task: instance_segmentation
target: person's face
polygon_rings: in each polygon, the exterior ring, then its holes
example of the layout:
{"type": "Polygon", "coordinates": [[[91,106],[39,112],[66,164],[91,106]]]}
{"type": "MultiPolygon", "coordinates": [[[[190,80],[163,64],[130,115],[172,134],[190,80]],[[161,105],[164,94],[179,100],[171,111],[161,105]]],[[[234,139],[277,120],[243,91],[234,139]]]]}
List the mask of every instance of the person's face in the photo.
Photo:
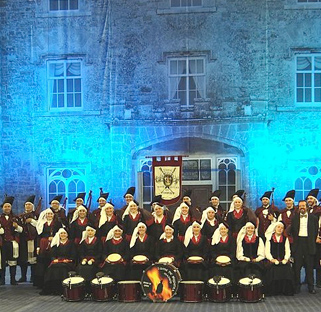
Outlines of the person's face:
{"type": "Polygon", "coordinates": [[[262,198],[261,202],[262,200],[262,205],[264,206],[268,206],[270,201],[268,198],[264,197],[265,198],[262,198]]]}
{"type": "Polygon", "coordinates": [[[299,202],[299,210],[301,214],[305,214],[307,210],[307,203],[305,202],[299,202]]]}
{"type": "Polygon", "coordinates": [[[24,208],[25,206],[25,212],[27,213],[31,213],[33,210],[33,204],[29,202],[26,202],[24,208]]]}
{"type": "Polygon", "coordinates": [[[122,231],[119,229],[115,229],[114,232],[114,237],[116,238],[120,238],[122,234],[122,231]]]}
{"type": "Polygon", "coordinates": [[[286,207],[290,209],[291,208],[293,207],[293,200],[289,198],[286,198],[285,201],[286,207]]]}
{"type": "Polygon", "coordinates": [[[154,209],[154,211],[156,215],[156,216],[160,217],[163,216],[163,208],[159,206],[156,206],[154,209]]]}
{"type": "Polygon", "coordinates": [[[80,219],[81,218],[82,219],[86,217],[87,213],[85,209],[80,209],[78,213],[80,219]]]}
{"type": "Polygon", "coordinates": [[[166,238],[170,238],[173,234],[174,231],[172,230],[174,229],[168,228],[165,229],[165,234],[166,238]]]}
{"type": "Polygon", "coordinates": [[[12,207],[10,203],[5,203],[2,208],[4,214],[10,214],[11,212],[12,207]]]}
{"type": "Polygon", "coordinates": [[[312,207],[316,205],[316,199],[312,196],[308,196],[307,199],[308,204],[311,208],[312,207]]]}
{"type": "Polygon", "coordinates": [[[76,201],[76,207],[78,207],[83,204],[83,199],[81,198],[77,198],[76,201]]]}
{"type": "Polygon", "coordinates": [[[250,225],[246,227],[246,233],[248,236],[252,236],[254,233],[255,229],[254,225],[250,225]]]}
{"type": "Polygon", "coordinates": [[[134,203],[132,203],[129,207],[129,209],[130,213],[134,214],[138,212],[138,208],[136,204],[134,203]]]}
{"type": "Polygon", "coordinates": [[[191,199],[187,196],[184,196],[183,198],[183,202],[190,204],[191,203],[191,199]]]}
{"type": "Polygon", "coordinates": [[[128,205],[129,203],[129,202],[134,200],[133,196],[129,194],[126,194],[125,196],[125,200],[128,205]]]}
{"type": "Polygon", "coordinates": [[[275,232],[277,235],[281,235],[282,234],[284,230],[284,226],[282,225],[277,225],[275,228],[275,232]]]}
{"type": "Polygon", "coordinates": [[[94,237],[95,234],[95,230],[90,228],[86,230],[87,234],[89,238],[94,237]]]}
{"type": "Polygon", "coordinates": [[[60,240],[64,241],[65,240],[69,237],[68,236],[67,232],[63,231],[61,232],[60,232],[59,236],[60,240]]]}
{"type": "Polygon", "coordinates": [[[106,204],[106,199],[101,197],[100,199],[99,197],[99,206],[102,207],[106,204]]]}
{"type": "Polygon", "coordinates": [[[52,221],[54,216],[53,212],[47,212],[46,214],[46,218],[48,221],[52,221]]]}
{"type": "Polygon", "coordinates": [[[228,233],[228,228],[224,226],[221,226],[219,230],[221,236],[225,237],[228,233]]]}
{"type": "Polygon", "coordinates": [[[106,206],[106,215],[110,217],[111,216],[112,216],[114,211],[113,207],[108,206],[107,208],[106,206]]]}
{"type": "Polygon", "coordinates": [[[212,197],[211,199],[211,203],[213,207],[217,207],[219,204],[219,199],[216,197],[212,197]]]}
{"type": "Polygon", "coordinates": [[[189,208],[185,206],[182,206],[181,209],[181,214],[183,215],[187,215],[189,210],[189,208]]]}
{"type": "Polygon", "coordinates": [[[51,206],[55,212],[56,211],[59,209],[59,204],[61,204],[57,201],[55,200],[51,202],[51,206]]]}
{"type": "Polygon", "coordinates": [[[200,225],[196,224],[192,226],[193,235],[198,236],[196,235],[200,235],[199,234],[201,230],[201,229],[200,225]]]}
{"type": "Polygon", "coordinates": [[[139,235],[144,235],[146,232],[146,227],[142,225],[141,224],[138,228],[138,231],[139,235]]]}
{"type": "Polygon", "coordinates": [[[207,213],[207,216],[209,220],[214,220],[215,216],[215,212],[213,210],[209,210],[207,213]]]}
{"type": "Polygon", "coordinates": [[[237,199],[234,200],[234,207],[235,209],[239,209],[242,208],[242,204],[243,204],[242,200],[237,198],[237,199]]]}

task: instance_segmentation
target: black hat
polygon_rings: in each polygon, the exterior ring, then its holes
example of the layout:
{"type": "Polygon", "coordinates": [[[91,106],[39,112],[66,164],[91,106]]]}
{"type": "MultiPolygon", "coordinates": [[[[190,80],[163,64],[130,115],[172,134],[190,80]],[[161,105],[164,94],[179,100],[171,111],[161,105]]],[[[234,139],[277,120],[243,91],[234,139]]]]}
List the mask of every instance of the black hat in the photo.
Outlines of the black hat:
{"type": "Polygon", "coordinates": [[[209,200],[210,200],[210,202],[212,197],[216,197],[219,198],[221,194],[221,190],[215,190],[214,193],[213,191],[209,200]]]}
{"type": "Polygon", "coordinates": [[[64,195],[58,195],[53,198],[52,199],[50,202],[51,205],[52,201],[56,200],[57,201],[60,203],[63,196],[64,195]]]}
{"type": "Polygon", "coordinates": [[[308,196],[313,196],[311,197],[317,198],[319,191],[319,189],[318,188],[314,189],[310,190],[310,191],[307,196],[306,198],[307,200],[308,196]]]}
{"type": "Polygon", "coordinates": [[[32,195],[30,196],[26,199],[25,203],[29,202],[33,204],[34,204],[35,196],[36,195],[32,195]]]}
{"type": "Polygon", "coordinates": [[[187,197],[191,198],[192,190],[185,190],[183,194],[183,197],[187,197]]]}
{"type": "Polygon", "coordinates": [[[243,196],[245,191],[243,190],[237,190],[232,196],[232,200],[234,196],[236,196],[242,199],[242,195],[243,196]]]}
{"type": "Polygon", "coordinates": [[[127,194],[129,194],[133,196],[134,196],[135,192],[135,187],[129,187],[125,193],[123,197],[126,197],[127,194]]]}
{"type": "Polygon", "coordinates": [[[13,196],[6,196],[2,204],[2,206],[7,203],[9,203],[11,206],[13,204],[14,198],[13,196]]]}
{"type": "Polygon", "coordinates": [[[285,196],[282,200],[283,201],[285,201],[286,198],[292,198],[294,201],[295,195],[295,190],[291,190],[287,192],[285,196]]]}
{"type": "Polygon", "coordinates": [[[101,193],[98,198],[97,201],[98,203],[100,198],[104,198],[106,201],[109,195],[109,193],[101,193]]]}
{"type": "Polygon", "coordinates": [[[269,199],[270,199],[270,197],[272,193],[272,191],[267,191],[261,196],[260,200],[261,200],[265,197],[269,199]]]}
{"type": "Polygon", "coordinates": [[[161,203],[162,199],[162,195],[156,195],[158,196],[154,196],[150,204],[151,207],[154,203],[162,204],[161,203]]]}
{"type": "Polygon", "coordinates": [[[77,197],[73,200],[74,202],[78,199],[80,198],[80,199],[84,200],[85,198],[86,192],[80,192],[82,193],[78,193],[77,197]]]}

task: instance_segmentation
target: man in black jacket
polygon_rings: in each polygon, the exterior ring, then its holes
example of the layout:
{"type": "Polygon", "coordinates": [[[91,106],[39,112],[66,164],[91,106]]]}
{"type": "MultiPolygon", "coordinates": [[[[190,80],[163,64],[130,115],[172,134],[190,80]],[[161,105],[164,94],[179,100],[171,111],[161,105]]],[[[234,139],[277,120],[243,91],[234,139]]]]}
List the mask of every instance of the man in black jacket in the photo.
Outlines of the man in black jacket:
{"type": "Polygon", "coordinates": [[[301,200],[298,205],[299,209],[299,213],[296,213],[293,217],[291,225],[291,233],[293,237],[292,253],[294,258],[294,264],[295,282],[297,286],[296,292],[299,293],[300,291],[300,274],[302,266],[304,265],[306,269],[306,277],[308,285],[308,290],[310,294],[315,294],[313,273],[314,257],[316,250],[316,241],[318,230],[318,221],[315,215],[311,214],[308,214],[308,210],[307,201],[301,200]]]}

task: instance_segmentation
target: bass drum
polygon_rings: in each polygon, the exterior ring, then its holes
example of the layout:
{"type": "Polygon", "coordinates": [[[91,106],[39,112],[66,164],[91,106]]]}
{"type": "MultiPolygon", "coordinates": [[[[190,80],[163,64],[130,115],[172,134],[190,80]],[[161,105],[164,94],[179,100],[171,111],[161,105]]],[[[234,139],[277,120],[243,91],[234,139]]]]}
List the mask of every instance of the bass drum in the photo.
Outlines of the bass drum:
{"type": "Polygon", "coordinates": [[[154,302],[165,302],[172,298],[177,293],[181,277],[179,270],[173,265],[168,263],[155,263],[146,269],[143,273],[142,280],[141,278],[142,288],[144,293],[148,298],[154,302]]]}
{"type": "Polygon", "coordinates": [[[114,287],[114,282],[112,278],[108,277],[102,277],[100,278],[96,278],[91,281],[92,300],[96,301],[111,301],[113,298],[115,294],[114,287]]]}
{"type": "Polygon", "coordinates": [[[63,299],[70,302],[80,301],[84,300],[85,296],[85,281],[83,277],[79,276],[73,276],[75,277],[70,277],[65,279],[62,281],[63,291],[63,299]]]}
{"type": "Polygon", "coordinates": [[[239,279],[238,287],[239,285],[238,296],[240,300],[240,301],[245,302],[253,303],[258,302],[262,300],[264,296],[263,293],[263,285],[261,279],[257,278],[252,279],[248,277],[247,277],[239,279]]]}
{"type": "Polygon", "coordinates": [[[224,277],[222,277],[217,281],[212,278],[208,280],[207,287],[207,296],[209,301],[216,302],[226,302],[230,300],[232,292],[231,291],[231,287],[232,287],[231,283],[229,279],[224,277]]]}

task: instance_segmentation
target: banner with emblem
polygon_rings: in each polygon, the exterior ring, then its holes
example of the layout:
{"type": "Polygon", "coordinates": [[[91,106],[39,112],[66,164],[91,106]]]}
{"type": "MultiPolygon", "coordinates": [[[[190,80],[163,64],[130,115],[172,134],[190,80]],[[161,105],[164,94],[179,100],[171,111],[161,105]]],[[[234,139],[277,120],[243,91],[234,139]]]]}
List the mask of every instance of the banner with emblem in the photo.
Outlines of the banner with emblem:
{"type": "Polygon", "coordinates": [[[154,188],[154,192],[155,196],[160,195],[162,196],[162,203],[166,205],[170,205],[175,203],[179,200],[181,196],[182,182],[182,156],[160,156],[156,157],[152,157],[153,176],[154,188]]]}

